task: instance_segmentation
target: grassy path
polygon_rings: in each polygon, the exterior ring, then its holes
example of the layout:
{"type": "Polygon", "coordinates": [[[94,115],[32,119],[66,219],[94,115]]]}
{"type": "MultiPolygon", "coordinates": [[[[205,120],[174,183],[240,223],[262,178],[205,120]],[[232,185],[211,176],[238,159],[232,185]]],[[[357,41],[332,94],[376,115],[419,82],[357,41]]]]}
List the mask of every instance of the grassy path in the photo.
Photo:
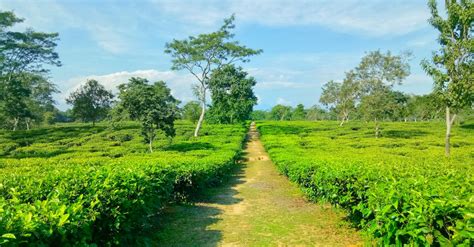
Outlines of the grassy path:
{"type": "Polygon", "coordinates": [[[249,135],[249,141],[246,148],[245,160],[237,169],[229,181],[220,187],[207,190],[204,196],[191,205],[175,205],[166,210],[165,219],[153,242],[160,246],[348,246],[361,245],[361,239],[358,233],[348,228],[342,219],[343,215],[327,205],[317,204],[306,202],[300,190],[283,176],[279,174],[265,151],[256,131],[252,125],[249,135]]]}

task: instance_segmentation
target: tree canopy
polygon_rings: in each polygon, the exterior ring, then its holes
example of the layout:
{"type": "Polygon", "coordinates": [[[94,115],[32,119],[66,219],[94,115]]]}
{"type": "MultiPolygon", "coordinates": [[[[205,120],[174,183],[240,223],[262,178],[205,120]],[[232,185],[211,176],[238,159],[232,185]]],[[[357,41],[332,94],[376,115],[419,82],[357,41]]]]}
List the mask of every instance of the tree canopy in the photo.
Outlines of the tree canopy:
{"type": "Polygon", "coordinates": [[[52,96],[53,93],[58,92],[54,84],[47,79],[48,68],[44,65],[60,66],[59,56],[55,50],[57,45],[58,37],[58,33],[49,33],[37,32],[31,29],[20,31],[13,29],[15,25],[22,22],[23,20],[10,11],[0,11],[0,119],[3,120],[3,127],[12,127],[14,131],[18,126],[24,126],[28,129],[33,122],[41,122],[44,113],[54,111],[52,96]]]}
{"type": "Polygon", "coordinates": [[[131,119],[141,122],[142,128],[142,134],[145,140],[149,145],[150,152],[153,152],[153,142],[157,136],[157,131],[161,131],[166,137],[172,137],[175,135],[174,122],[179,116],[179,110],[177,106],[180,103],[171,94],[170,90],[163,81],[159,81],[149,84],[148,80],[143,78],[132,77],[128,83],[119,85],[119,93],[118,97],[120,100],[117,108],[128,114],[131,119]]]}
{"type": "Polygon", "coordinates": [[[214,70],[211,76],[209,83],[211,94],[212,103],[209,112],[215,122],[222,123],[232,123],[241,122],[249,119],[254,106],[257,102],[257,98],[253,92],[253,88],[256,84],[254,77],[248,77],[248,73],[244,71],[241,67],[236,67],[232,65],[227,65],[219,69],[214,70]]]}
{"type": "Polygon", "coordinates": [[[235,27],[234,23],[235,19],[234,15],[224,20],[224,24],[216,31],[211,33],[201,34],[197,36],[191,36],[183,40],[175,40],[165,45],[165,53],[171,55],[172,59],[172,70],[187,70],[190,74],[194,76],[198,83],[195,91],[201,103],[202,111],[195,130],[194,136],[198,136],[199,130],[203,122],[206,109],[206,100],[210,77],[212,72],[221,68],[226,65],[230,65],[239,62],[248,62],[250,57],[262,53],[262,49],[255,50],[242,45],[237,41],[233,39],[235,35],[231,32],[235,27]]]}
{"type": "Polygon", "coordinates": [[[95,80],[88,80],[87,82],[71,94],[65,101],[73,106],[72,111],[74,116],[79,118],[86,122],[92,121],[93,125],[99,120],[105,117],[110,109],[112,104],[113,94],[109,91],[105,89],[105,87],[95,80]]]}
{"type": "Polygon", "coordinates": [[[446,8],[447,16],[445,19],[439,12],[435,0],[429,0],[429,7],[432,15],[429,21],[434,28],[439,32],[439,36],[438,40],[441,47],[438,51],[433,54],[431,63],[427,60],[422,61],[422,67],[434,79],[434,92],[443,103],[446,109],[446,130],[445,151],[447,157],[450,153],[450,141],[451,127],[456,117],[456,113],[467,106],[473,107],[474,101],[474,42],[472,35],[474,28],[474,2],[463,0],[459,1],[455,0],[446,0],[446,8]]]}

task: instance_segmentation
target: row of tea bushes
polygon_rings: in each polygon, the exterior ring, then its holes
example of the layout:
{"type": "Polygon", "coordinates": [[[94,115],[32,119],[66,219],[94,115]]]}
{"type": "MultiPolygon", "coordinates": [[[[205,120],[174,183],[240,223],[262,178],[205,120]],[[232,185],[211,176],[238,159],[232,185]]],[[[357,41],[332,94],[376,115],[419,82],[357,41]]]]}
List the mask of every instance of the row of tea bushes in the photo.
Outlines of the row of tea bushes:
{"type": "Polygon", "coordinates": [[[204,136],[197,139],[191,137],[192,125],[188,123],[179,123],[176,130],[179,134],[172,143],[165,141],[157,145],[157,151],[153,153],[146,153],[146,145],[140,141],[136,125],[131,123],[118,130],[111,129],[101,126],[90,129],[88,125],[60,126],[44,130],[34,138],[30,138],[30,133],[8,133],[0,137],[19,146],[0,157],[0,242],[9,245],[47,245],[54,246],[99,244],[97,245],[137,244],[135,237],[148,227],[151,219],[156,220],[156,216],[167,203],[196,193],[201,188],[220,182],[233,166],[240,153],[245,134],[245,127],[236,125],[228,126],[208,126],[203,129],[204,136]],[[32,150],[28,155],[17,156],[14,152],[20,149],[23,154],[25,148],[32,150]],[[124,136],[128,136],[122,145],[113,145],[124,136]],[[62,128],[76,128],[78,131],[66,131],[62,128]],[[62,151],[53,153],[48,151],[58,149],[62,151]]]}
{"type": "Polygon", "coordinates": [[[328,201],[347,210],[350,220],[358,227],[362,228],[373,236],[379,245],[410,245],[473,246],[474,240],[474,132],[471,128],[456,127],[453,139],[453,158],[444,158],[443,135],[443,123],[384,123],[383,138],[373,138],[372,126],[362,123],[352,123],[341,128],[334,122],[260,122],[258,126],[264,145],[281,172],[300,185],[311,199],[328,201]]]}

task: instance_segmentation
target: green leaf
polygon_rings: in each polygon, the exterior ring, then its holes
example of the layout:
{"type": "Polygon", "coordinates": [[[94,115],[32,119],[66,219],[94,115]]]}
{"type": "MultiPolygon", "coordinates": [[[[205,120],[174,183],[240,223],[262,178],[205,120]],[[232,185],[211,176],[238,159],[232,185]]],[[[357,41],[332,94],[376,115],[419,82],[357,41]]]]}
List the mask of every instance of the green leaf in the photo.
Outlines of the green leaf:
{"type": "Polygon", "coordinates": [[[0,237],[7,239],[16,239],[15,235],[10,233],[5,233],[7,234],[4,234],[0,237]]]}

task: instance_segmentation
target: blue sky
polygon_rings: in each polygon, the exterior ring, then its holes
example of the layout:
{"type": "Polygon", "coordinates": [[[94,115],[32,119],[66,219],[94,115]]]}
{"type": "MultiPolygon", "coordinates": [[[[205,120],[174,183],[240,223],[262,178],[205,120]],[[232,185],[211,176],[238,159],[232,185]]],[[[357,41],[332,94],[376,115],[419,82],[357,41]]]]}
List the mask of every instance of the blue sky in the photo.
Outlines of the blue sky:
{"type": "Polygon", "coordinates": [[[342,81],[345,72],[356,66],[365,52],[379,49],[383,51],[390,50],[395,53],[412,50],[411,75],[396,89],[411,93],[422,94],[432,90],[432,79],[425,75],[420,66],[421,59],[428,58],[437,47],[435,30],[428,24],[429,12],[425,0],[395,0],[391,1],[373,0],[315,0],[309,1],[287,0],[194,1],[130,0],[113,1],[67,0],[58,1],[40,0],[1,0],[0,5],[1,10],[12,10],[26,21],[17,28],[31,27],[38,31],[58,32],[60,36],[58,50],[63,66],[51,69],[51,78],[61,91],[55,98],[60,109],[67,109],[64,98],[87,79],[94,78],[112,90],[132,76],[139,76],[154,80],[165,80],[176,97],[184,102],[194,99],[190,89],[195,80],[185,72],[170,71],[170,57],[163,53],[165,42],[215,30],[222,24],[222,20],[235,12],[236,18],[236,38],[249,47],[263,49],[264,53],[252,59],[250,63],[244,64],[244,68],[257,79],[256,93],[259,99],[258,109],[267,109],[278,103],[293,105],[301,103],[308,107],[317,103],[321,92],[321,86],[329,80],[342,81]]]}

